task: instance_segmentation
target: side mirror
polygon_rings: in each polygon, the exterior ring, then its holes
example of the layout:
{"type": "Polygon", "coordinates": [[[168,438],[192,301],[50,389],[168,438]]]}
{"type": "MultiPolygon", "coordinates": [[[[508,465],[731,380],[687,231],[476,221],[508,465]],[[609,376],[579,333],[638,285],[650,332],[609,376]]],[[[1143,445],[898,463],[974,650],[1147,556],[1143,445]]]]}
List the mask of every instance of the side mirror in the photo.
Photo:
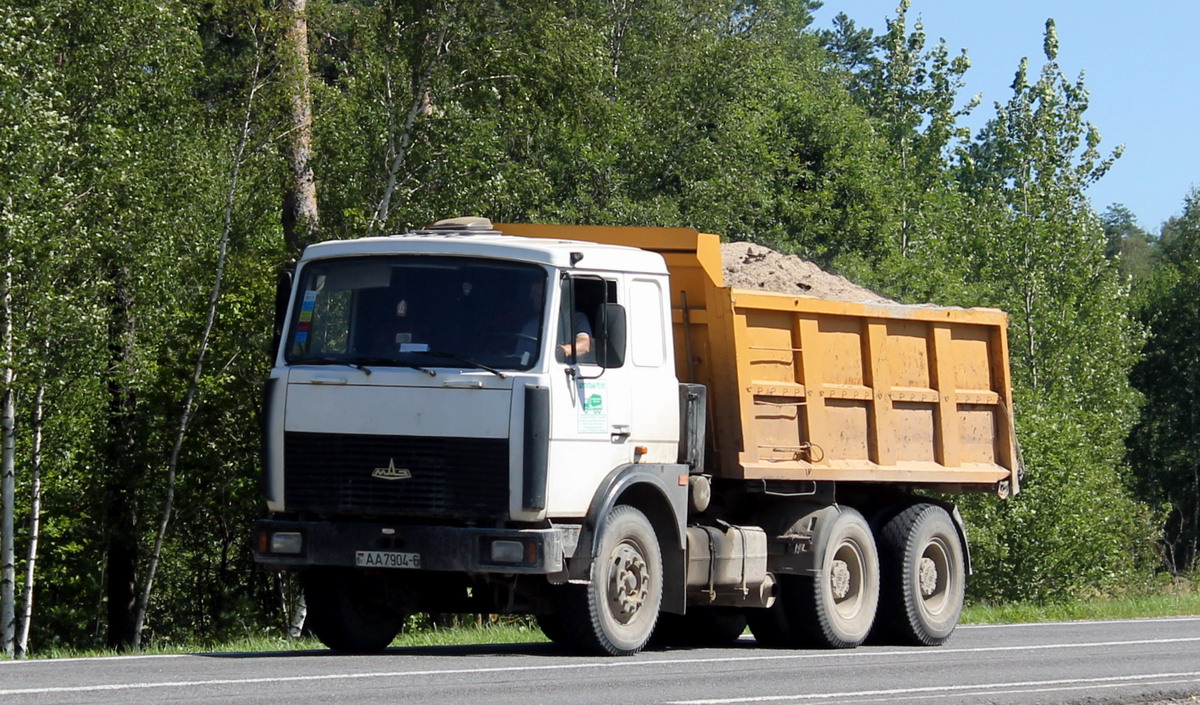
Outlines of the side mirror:
{"type": "Polygon", "coordinates": [[[605,303],[600,312],[600,329],[596,337],[597,348],[596,355],[597,364],[602,368],[619,368],[624,365],[625,357],[627,330],[627,318],[625,309],[622,305],[615,303],[605,303]]]}
{"type": "Polygon", "coordinates": [[[281,269],[277,276],[275,298],[275,308],[271,349],[272,364],[277,359],[288,306],[290,301],[294,275],[294,264],[290,264],[281,269]]]}

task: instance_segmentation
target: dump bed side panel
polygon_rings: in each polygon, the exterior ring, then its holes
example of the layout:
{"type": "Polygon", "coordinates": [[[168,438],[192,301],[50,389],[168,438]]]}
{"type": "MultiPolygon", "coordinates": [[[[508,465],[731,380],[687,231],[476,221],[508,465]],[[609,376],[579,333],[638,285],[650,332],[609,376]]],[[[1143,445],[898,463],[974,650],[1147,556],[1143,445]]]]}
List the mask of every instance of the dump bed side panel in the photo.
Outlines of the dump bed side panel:
{"type": "MultiPolygon", "coordinates": [[[[894,482],[946,485],[986,485],[1009,480],[1015,492],[1015,448],[1012,425],[1005,314],[999,311],[846,303],[721,288],[728,314],[720,323],[728,327],[735,355],[737,409],[736,429],[720,428],[719,474],[744,479],[793,479],[894,482]]],[[[718,412],[722,424],[730,415],[718,412]]]]}

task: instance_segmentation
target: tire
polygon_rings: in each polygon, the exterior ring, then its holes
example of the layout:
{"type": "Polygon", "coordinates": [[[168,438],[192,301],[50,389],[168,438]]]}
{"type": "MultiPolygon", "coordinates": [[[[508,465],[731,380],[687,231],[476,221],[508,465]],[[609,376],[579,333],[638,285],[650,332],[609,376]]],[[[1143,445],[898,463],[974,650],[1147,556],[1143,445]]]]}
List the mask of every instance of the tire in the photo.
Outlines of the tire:
{"type": "Polygon", "coordinates": [[[727,646],[737,641],[746,628],[747,620],[741,609],[729,607],[695,606],[689,608],[685,615],[669,614],[665,613],[660,615],[651,643],[656,646],[697,647],[718,647],[727,646]]]}
{"type": "Polygon", "coordinates": [[[879,532],[881,575],[880,619],[872,639],[881,643],[932,646],[944,644],[956,627],[962,610],[966,573],[963,549],[958,532],[949,514],[936,504],[923,503],[909,507],[887,522],[879,532]]]}
{"type": "Polygon", "coordinates": [[[386,603],[382,586],[361,571],[347,568],[312,568],[302,575],[308,613],[306,624],[322,643],[334,651],[352,653],[368,653],[384,651],[404,626],[405,614],[386,603]]]}
{"type": "Polygon", "coordinates": [[[642,512],[628,505],[619,505],[610,512],[603,526],[598,557],[593,561],[589,585],[569,585],[560,587],[560,600],[557,626],[561,626],[572,644],[585,653],[620,656],[637,653],[645,646],[654,630],[662,598],[662,567],[661,550],[652,526],[642,512]]]}
{"type": "Polygon", "coordinates": [[[818,576],[801,578],[789,582],[780,596],[791,629],[801,645],[823,648],[854,648],[864,642],[871,632],[878,606],[880,580],[878,554],[871,530],[862,515],[854,509],[843,506],[826,533],[822,561],[818,576]]]}

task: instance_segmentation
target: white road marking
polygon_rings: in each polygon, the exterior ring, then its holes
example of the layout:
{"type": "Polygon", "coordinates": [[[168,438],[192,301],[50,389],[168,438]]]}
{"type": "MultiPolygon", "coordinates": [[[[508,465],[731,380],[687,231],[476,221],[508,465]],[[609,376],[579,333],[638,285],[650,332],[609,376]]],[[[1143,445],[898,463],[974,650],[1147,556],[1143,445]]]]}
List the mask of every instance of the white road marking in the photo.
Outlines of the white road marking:
{"type": "Polygon", "coordinates": [[[776,695],[715,699],[668,701],[667,705],[735,705],[743,703],[788,702],[835,699],[843,703],[846,698],[877,697],[887,696],[890,700],[896,696],[915,695],[940,696],[944,694],[960,695],[972,691],[981,691],[973,694],[993,694],[997,692],[1025,692],[1031,689],[1035,691],[1097,687],[1129,686],[1146,683],[1161,684],[1180,682],[1200,682],[1200,671],[1054,680],[937,686],[859,691],[776,695]],[[1006,691],[996,691],[1003,688],[1013,688],[1018,690],[1006,691]],[[1153,679],[1181,679],[1157,682],[1153,679]],[[1055,686],[1071,686],[1071,688],[1059,688],[1055,686]]]}
{"type": "Polygon", "coordinates": [[[1119,619],[1109,620],[1079,620],[1048,622],[1014,623],[1008,624],[986,624],[958,625],[957,630],[997,629],[1008,628],[1023,628],[1053,626],[1075,626],[1148,623],[1159,622],[1200,622],[1200,617],[1161,617],[1155,618],[1119,619]]]}
{"type": "Polygon", "coordinates": [[[271,677],[103,684],[33,688],[0,689],[0,695],[20,695],[199,687],[210,686],[367,679],[408,678],[419,676],[476,675],[499,673],[635,668],[669,665],[694,665],[776,661],[790,661],[834,658],[840,660],[903,656],[934,656],[941,658],[947,655],[1013,651],[1023,652],[1056,649],[1075,649],[1117,647],[1136,645],[1200,642],[1200,637],[1152,639],[949,649],[925,649],[917,648],[886,650],[827,651],[797,654],[781,654],[693,659],[615,660],[562,664],[404,671],[343,673],[271,677]]]}
{"type": "MultiPolygon", "coordinates": [[[[999,695],[1079,691],[1093,691],[1107,689],[1127,688],[1139,685],[1147,685],[1160,686],[1196,683],[1200,683],[1200,679],[1192,678],[1183,678],[1158,681],[1131,682],[1048,687],[1024,688],[1013,688],[987,691],[985,695],[992,696],[999,695]]],[[[891,696],[845,700],[839,700],[839,705],[849,705],[850,703],[899,702],[914,700],[929,700],[933,699],[962,698],[964,693],[941,693],[903,696],[891,696]]]]}

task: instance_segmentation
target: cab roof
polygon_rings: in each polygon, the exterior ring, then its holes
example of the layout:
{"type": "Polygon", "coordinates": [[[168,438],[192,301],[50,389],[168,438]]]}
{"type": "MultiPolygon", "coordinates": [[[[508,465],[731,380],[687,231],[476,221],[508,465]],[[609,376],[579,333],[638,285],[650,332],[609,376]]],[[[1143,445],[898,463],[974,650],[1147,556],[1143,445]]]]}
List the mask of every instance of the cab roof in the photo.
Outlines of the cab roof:
{"type": "Polygon", "coordinates": [[[668,272],[660,254],[631,247],[565,239],[531,238],[505,235],[498,231],[476,227],[440,227],[389,236],[328,241],[308,246],[300,261],[338,257],[397,254],[471,256],[527,262],[560,268],[664,274],[668,272]]]}

